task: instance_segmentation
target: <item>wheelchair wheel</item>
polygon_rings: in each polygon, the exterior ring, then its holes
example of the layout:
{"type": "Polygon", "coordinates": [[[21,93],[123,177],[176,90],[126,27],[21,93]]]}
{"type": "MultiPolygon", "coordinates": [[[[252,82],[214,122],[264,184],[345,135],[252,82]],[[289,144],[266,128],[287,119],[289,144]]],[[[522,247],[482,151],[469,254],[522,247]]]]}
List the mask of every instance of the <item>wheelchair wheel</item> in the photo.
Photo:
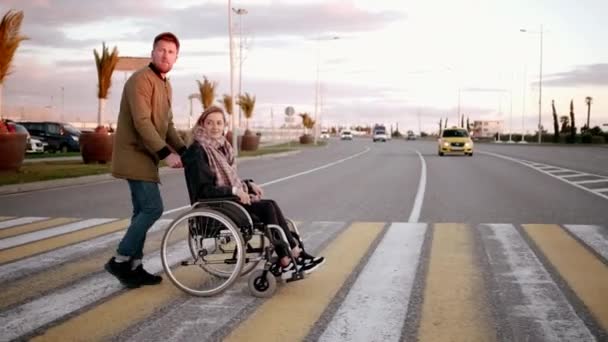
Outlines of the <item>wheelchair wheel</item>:
{"type": "Polygon", "coordinates": [[[272,296],[275,292],[277,287],[277,283],[275,278],[271,272],[258,269],[253,272],[249,277],[248,283],[248,287],[252,295],[259,298],[268,298],[272,296]]]}
{"type": "Polygon", "coordinates": [[[164,270],[172,283],[182,290],[192,295],[199,296],[213,296],[229,288],[238,278],[242,270],[245,259],[242,236],[233,221],[218,211],[206,208],[202,208],[189,211],[176,218],[167,229],[161,243],[161,259],[164,270]]]}

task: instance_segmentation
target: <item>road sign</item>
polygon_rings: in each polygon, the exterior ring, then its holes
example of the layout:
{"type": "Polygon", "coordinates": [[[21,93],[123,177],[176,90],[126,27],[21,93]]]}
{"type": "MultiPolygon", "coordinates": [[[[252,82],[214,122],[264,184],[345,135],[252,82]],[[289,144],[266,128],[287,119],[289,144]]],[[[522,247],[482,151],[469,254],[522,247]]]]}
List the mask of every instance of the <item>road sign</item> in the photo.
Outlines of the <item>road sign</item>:
{"type": "Polygon", "coordinates": [[[295,113],[295,111],[293,107],[291,106],[289,106],[285,108],[285,114],[288,116],[293,116],[295,113]]]}

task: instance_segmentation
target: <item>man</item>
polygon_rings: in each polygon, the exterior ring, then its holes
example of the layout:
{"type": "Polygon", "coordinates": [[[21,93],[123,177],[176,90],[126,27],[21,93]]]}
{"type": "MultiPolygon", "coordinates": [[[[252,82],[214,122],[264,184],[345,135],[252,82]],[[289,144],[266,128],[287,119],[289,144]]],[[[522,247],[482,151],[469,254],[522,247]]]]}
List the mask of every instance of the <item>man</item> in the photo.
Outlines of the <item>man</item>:
{"type": "Polygon", "coordinates": [[[144,285],[154,285],[162,282],[162,277],[148,273],[142,266],[143,250],[147,231],[163,214],[163,203],[158,185],[160,181],[158,167],[160,161],[164,160],[167,165],[174,168],[182,167],[180,156],[186,149],[173,124],[171,105],[172,95],[171,85],[165,77],[177,59],[180,43],[174,34],[166,32],[155,37],[151,54],[152,61],[148,66],[137,71],[126,82],[122,95],[113,149],[112,176],[119,178],[126,179],[130,189],[133,212],[130,225],[118,246],[116,255],[106,263],[105,269],[117,278],[124,285],[129,288],[135,288],[144,285]]]}

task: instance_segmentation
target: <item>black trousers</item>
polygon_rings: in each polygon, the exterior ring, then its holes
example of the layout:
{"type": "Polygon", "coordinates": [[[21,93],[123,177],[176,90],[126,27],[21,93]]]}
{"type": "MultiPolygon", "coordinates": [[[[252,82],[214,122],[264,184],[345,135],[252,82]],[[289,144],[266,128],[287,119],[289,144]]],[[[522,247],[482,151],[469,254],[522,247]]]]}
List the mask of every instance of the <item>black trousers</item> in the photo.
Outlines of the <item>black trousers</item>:
{"type": "MultiPolygon", "coordinates": [[[[244,207],[252,217],[254,220],[258,220],[266,224],[274,224],[279,226],[283,229],[291,248],[298,246],[298,241],[295,232],[291,232],[283,214],[278,205],[274,200],[268,199],[263,199],[256,202],[252,202],[251,205],[244,205],[244,207]]],[[[282,246],[275,246],[278,257],[283,257],[288,255],[288,251],[282,246]]]]}

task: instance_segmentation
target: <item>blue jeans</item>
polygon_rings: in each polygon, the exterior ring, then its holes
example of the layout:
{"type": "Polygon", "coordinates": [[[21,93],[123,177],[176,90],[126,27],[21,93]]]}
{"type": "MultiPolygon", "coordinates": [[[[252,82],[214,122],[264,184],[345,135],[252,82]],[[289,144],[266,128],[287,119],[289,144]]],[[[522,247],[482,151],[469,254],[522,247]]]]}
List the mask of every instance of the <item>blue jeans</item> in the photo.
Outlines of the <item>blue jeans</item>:
{"type": "Polygon", "coordinates": [[[156,221],[162,216],[163,210],[163,205],[158,183],[154,182],[134,180],[128,180],[133,208],[133,214],[130,225],[127,230],[123,238],[120,242],[117,251],[118,255],[129,256],[133,259],[141,259],[143,256],[143,250],[147,232],[156,221]]]}

